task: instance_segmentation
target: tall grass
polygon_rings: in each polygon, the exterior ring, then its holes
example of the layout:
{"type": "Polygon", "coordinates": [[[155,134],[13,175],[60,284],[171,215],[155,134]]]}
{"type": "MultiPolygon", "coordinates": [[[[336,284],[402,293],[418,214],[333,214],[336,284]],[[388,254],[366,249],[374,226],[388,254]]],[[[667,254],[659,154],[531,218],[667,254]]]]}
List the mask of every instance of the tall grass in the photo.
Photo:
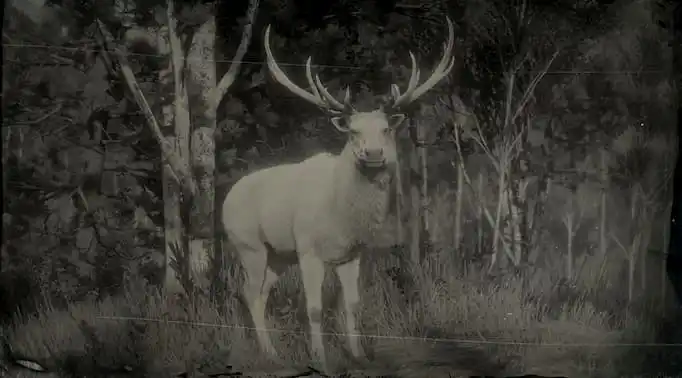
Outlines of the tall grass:
{"type": "MultiPolygon", "coordinates": [[[[363,261],[363,304],[360,316],[370,363],[360,364],[348,357],[339,324],[343,321],[338,284],[333,274],[328,274],[325,289],[325,328],[332,365],[339,370],[352,370],[358,376],[374,373],[402,377],[417,376],[538,374],[591,377],[622,377],[634,372],[640,375],[655,376],[651,361],[663,361],[672,352],[650,347],[625,346],[617,344],[660,341],[662,332],[656,317],[623,304],[622,259],[587,254],[581,257],[577,279],[568,281],[562,279],[562,259],[553,259],[553,265],[523,269],[503,276],[489,276],[483,264],[468,262],[462,257],[478,238],[467,231],[459,248],[452,247],[451,217],[454,205],[447,194],[434,197],[432,223],[433,253],[399,274],[409,278],[409,285],[389,275],[397,266],[396,257],[383,250],[370,250],[363,261]]],[[[299,273],[294,267],[278,281],[271,295],[269,314],[274,344],[280,352],[280,361],[271,361],[261,356],[250,330],[250,321],[237,293],[231,293],[221,308],[203,298],[187,303],[163,297],[151,289],[132,283],[122,296],[72,304],[63,309],[46,305],[33,315],[17,315],[4,336],[14,355],[34,360],[56,372],[91,374],[123,367],[140,376],[167,377],[183,372],[215,373],[236,370],[257,374],[290,372],[303,369],[308,363],[305,308],[299,273]]],[[[231,275],[229,288],[239,288],[240,272],[237,268],[231,275]]],[[[676,337],[668,332],[664,335],[674,341],[676,337]]],[[[553,247],[548,247],[547,254],[556,253],[553,247]]]]}

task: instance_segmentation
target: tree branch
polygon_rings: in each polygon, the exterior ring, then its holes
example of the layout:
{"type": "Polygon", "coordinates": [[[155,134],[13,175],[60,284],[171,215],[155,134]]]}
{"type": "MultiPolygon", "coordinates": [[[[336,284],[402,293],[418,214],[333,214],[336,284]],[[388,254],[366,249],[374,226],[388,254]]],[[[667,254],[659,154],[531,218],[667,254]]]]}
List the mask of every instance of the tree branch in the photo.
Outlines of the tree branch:
{"type": "Polygon", "coordinates": [[[7,127],[11,127],[24,126],[31,125],[43,122],[44,121],[53,115],[59,112],[63,107],[63,102],[59,102],[55,107],[55,108],[49,111],[43,115],[34,120],[22,121],[12,125],[7,126],[7,127]]]}
{"type": "Polygon", "coordinates": [[[232,60],[232,63],[227,73],[222,77],[212,93],[211,98],[212,103],[210,105],[214,111],[217,109],[223,97],[234,82],[239,72],[243,58],[247,51],[250,42],[252,38],[252,31],[256,16],[259,4],[259,0],[250,0],[247,12],[247,20],[243,30],[240,44],[232,60]]]}
{"type": "Polygon", "coordinates": [[[183,55],[182,42],[178,35],[178,23],[174,13],[175,6],[173,0],[168,0],[168,2],[166,10],[169,41],[174,80],[174,91],[176,99],[181,98],[183,93],[185,64],[183,62],[183,55]]]}
{"type": "Polygon", "coordinates": [[[135,78],[134,74],[128,63],[122,45],[117,49],[113,47],[113,37],[100,20],[96,20],[98,28],[97,39],[103,51],[102,55],[106,65],[112,75],[116,75],[120,74],[123,77],[126,84],[135,101],[142,111],[153,134],[160,146],[162,154],[162,161],[170,170],[171,177],[192,195],[198,191],[195,183],[188,169],[179,160],[175,155],[172,148],[164,137],[157,121],[135,78]],[[117,59],[117,65],[108,54],[113,52],[117,59]]]}
{"type": "Polygon", "coordinates": [[[526,89],[518,106],[512,117],[510,122],[513,123],[519,115],[520,115],[531,96],[537,85],[547,73],[549,68],[559,54],[558,49],[552,56],[541,71],[536,75],[526,89]]]}

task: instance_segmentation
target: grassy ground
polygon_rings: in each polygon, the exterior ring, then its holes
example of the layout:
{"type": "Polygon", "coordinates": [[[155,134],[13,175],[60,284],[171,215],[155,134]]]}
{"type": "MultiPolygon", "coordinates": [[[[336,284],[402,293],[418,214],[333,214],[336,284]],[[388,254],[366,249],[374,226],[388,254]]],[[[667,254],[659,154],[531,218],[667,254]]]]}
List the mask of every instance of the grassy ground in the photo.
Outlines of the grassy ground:
{"type": "MultiPolygon", "coordinates": [[[[377,336],[364,339],[371,362],[361,365],[351,362],[339,337],[330,335],[328,353],[338,370],[366,370],[349,376],[372,374],[403,377],[493,374],[498,375],[534,374],[580,377],[656,376],[651,366],[640,366],[665,357],[660,352],[634,346],[620,346],[616,343],[660,341],[653,323],[638,319],[616,321],[612,312],[600,310],[585,295],[589,290],[576,287],[574,299],[556,303],[556,286],[551,275],[537,272],[531,276],[511,276],[496,280],[486,279],[477,269],[454,267],[448,255],[432,255],[410,274],[416,291],[407,297],[384,273],[390,266],[390,258],[366,264],[362,318],[364,333],[377,336]]],[[[260,357],[251,333],[238,326],[244,323],[243,305],[234,297],[229,298],[225,310],[221,311],[206,301],[180,306],[140,287],[130,290],[127,295],[98,302],[73,304],[67,309],[56,310],[45,307],[37,315],[18,317],[4,335],[14,355],[33,360],[53,371],[75,371],[92,376],[96,372],[109,371],[108,376],[124,366],[137,376],[165,377],[184,372],[216,373],[234,369],[247,372],[247,376],[280,376],[304,369],[308,362],[304,331],[305,318],[296,270],[282,279],[273,292],[270,309],[274,341],[281,354],[281,361],[273,362],[260,357]],[[148,320],[123,320],[110,317],[130,317],[148,320]]],[[[326,315],[328,332],[334,333],[343,317],[330,310],[326,315]]],[[[327,307],[334,308],[339,296],[330,295],[327,307]]],[[[328,293],[336,292],[335,279],[329,279],[328,293]]]]}
{"type": "MultiPolygon", "coordinates": [[[[420,264],[397,273],[395,257],[386,251],[371,251],[363,265],[363,304],[360,317],[370,362],[360,364],[349,359],[343,338],[336,335],[344,315],[334,310],[340,307],[336,277],[329,275],[324,290],[328,356],[337,371],[355,371],[345,376],[390,376],[405,377],[533,374],[576,377],[633,377],[682,376],[682,348],[669,345],[682,342],[682,316],[664,312],[659,298],[661,277],[659,273],[646,275],[658,284],[642,284],[630,307],[627,298],[627,262],[620,250],[608,251],[606,259],[582,253],[580,263],[576,263],[576,281],[569,283],[562,280],[565,259],[550,246],[541,252],[547,261],[535,267],[494,278],[484,273],[486,267],[461,264],[462,258],[475,242],[465,240],[461,252],[452,247],[452,201],[439,198],[433,213],[434,251],[420,264]],[[641,343],[665,344],[656,347],[641,343]]],[[[272,290],[269,312],[274,343],[280,352],[280,361],[270,361],[260,356],[251,331],[244,329],[251,324],[237,295],[229,295],[221,309],[201,298],[192,304],[180,304],[162,297],[140,285],[131,284],[124,295],[95,302],[76,303],[60,309],[44,306],[35,314],[16,317],[10,327],[1,331],[14,358],[31,359],[53,371],[69,372],[69,376],[116,376],[126,366],[121,376],[170,377],[185,372],[219,373],[237,369],[247,376],[281,376],[305,370],[308,363],[304,304],[297,269],[290,269],[272,290]]],[[[227,286],[240,287],[238,268],[227,286]]],[[[475,225],[470,224],[463,235],[476,235],[475,225]]],[[[661,272],[660,266],[646,263],[651,272],[661,272]]]]}

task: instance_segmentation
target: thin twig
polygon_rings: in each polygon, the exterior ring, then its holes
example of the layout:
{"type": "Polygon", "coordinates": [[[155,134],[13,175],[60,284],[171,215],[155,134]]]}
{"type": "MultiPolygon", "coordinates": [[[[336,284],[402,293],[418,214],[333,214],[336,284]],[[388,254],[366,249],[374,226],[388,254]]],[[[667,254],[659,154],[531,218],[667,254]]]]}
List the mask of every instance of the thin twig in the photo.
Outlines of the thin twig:
{"type": "Polygon", "coordinates": [[[19,122],[8,127],[13,127],[31,125],[39,123],[44,121],[55,114],[59,112],[63,107],[63,102],[59,102],[55,107],[55,108],[36,119],[34,120],[25,121],[19,122]]]}

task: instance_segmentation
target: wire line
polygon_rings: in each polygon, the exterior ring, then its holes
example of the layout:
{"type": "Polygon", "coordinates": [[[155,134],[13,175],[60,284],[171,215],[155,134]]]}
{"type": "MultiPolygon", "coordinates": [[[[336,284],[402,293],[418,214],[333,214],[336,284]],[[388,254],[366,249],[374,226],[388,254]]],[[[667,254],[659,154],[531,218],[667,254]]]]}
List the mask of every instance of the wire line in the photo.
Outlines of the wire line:
{"type": "MultiPolygon", "coordinates": [[[[569,75],[592,74],[614,75],[637,74],[667,74],[672,75],[672,70],[625,70],[603,71],[585,71],[563,70],[546,71],[546,74],[564,74],[569,75]]],[[[98,49],[79,47],[69,47],[53,45],[27,44],[11,43],[3,43],[3,47],[14,48],[24,48],[51,49],[67,51],[82,51],[93,52],[98,49]]],[[[341,65],[327,65],[313,64],[313,66],[320,68],[334,68],[352,70],[361,70],[365,68],[359,66],[341,65]]],[[[167,57],[167,55],[162,54],[136,53],[127,52],[130,56],[153,57],[167,57]]],[[[234,60],[226,60],[218,59],[214,60],[198,59],[185,59],[192,62],[204,61],[209,61],[217,63],[234,63],[234,60]]],[[[249,61],[241,60],[240,64],[259,65],[265,65],[265,61],[249,61]]],[[[305,67],[304,63],[277,63],[283,66],[305,67]]],[[[532,70],[527,72],[541,72],[532,70]]]]}
{"type": "MultiPolygon", "coordinates": [[[[378,339],[385,339],[404,340],[470,344],[522,346],[553,347],[682,347],[682,344],[672,343],[537,343],[527,342],[505,341],[462,339],[441,338],[410,336],[397,336],[383,335],[361,334],[353,334],[322,332],[317,334],[326,336],[335,335],[353,337],[364,337],[378,339]]],[[[267,329],[243,326],[179,320],[172,320],[138,317],[110,316],[97,316],[96,319],[120,321],[135,321],[207,327],[262,331],[274,333],[301,334],[306,334],[305,332],[279,329],[267,329]]]]}

